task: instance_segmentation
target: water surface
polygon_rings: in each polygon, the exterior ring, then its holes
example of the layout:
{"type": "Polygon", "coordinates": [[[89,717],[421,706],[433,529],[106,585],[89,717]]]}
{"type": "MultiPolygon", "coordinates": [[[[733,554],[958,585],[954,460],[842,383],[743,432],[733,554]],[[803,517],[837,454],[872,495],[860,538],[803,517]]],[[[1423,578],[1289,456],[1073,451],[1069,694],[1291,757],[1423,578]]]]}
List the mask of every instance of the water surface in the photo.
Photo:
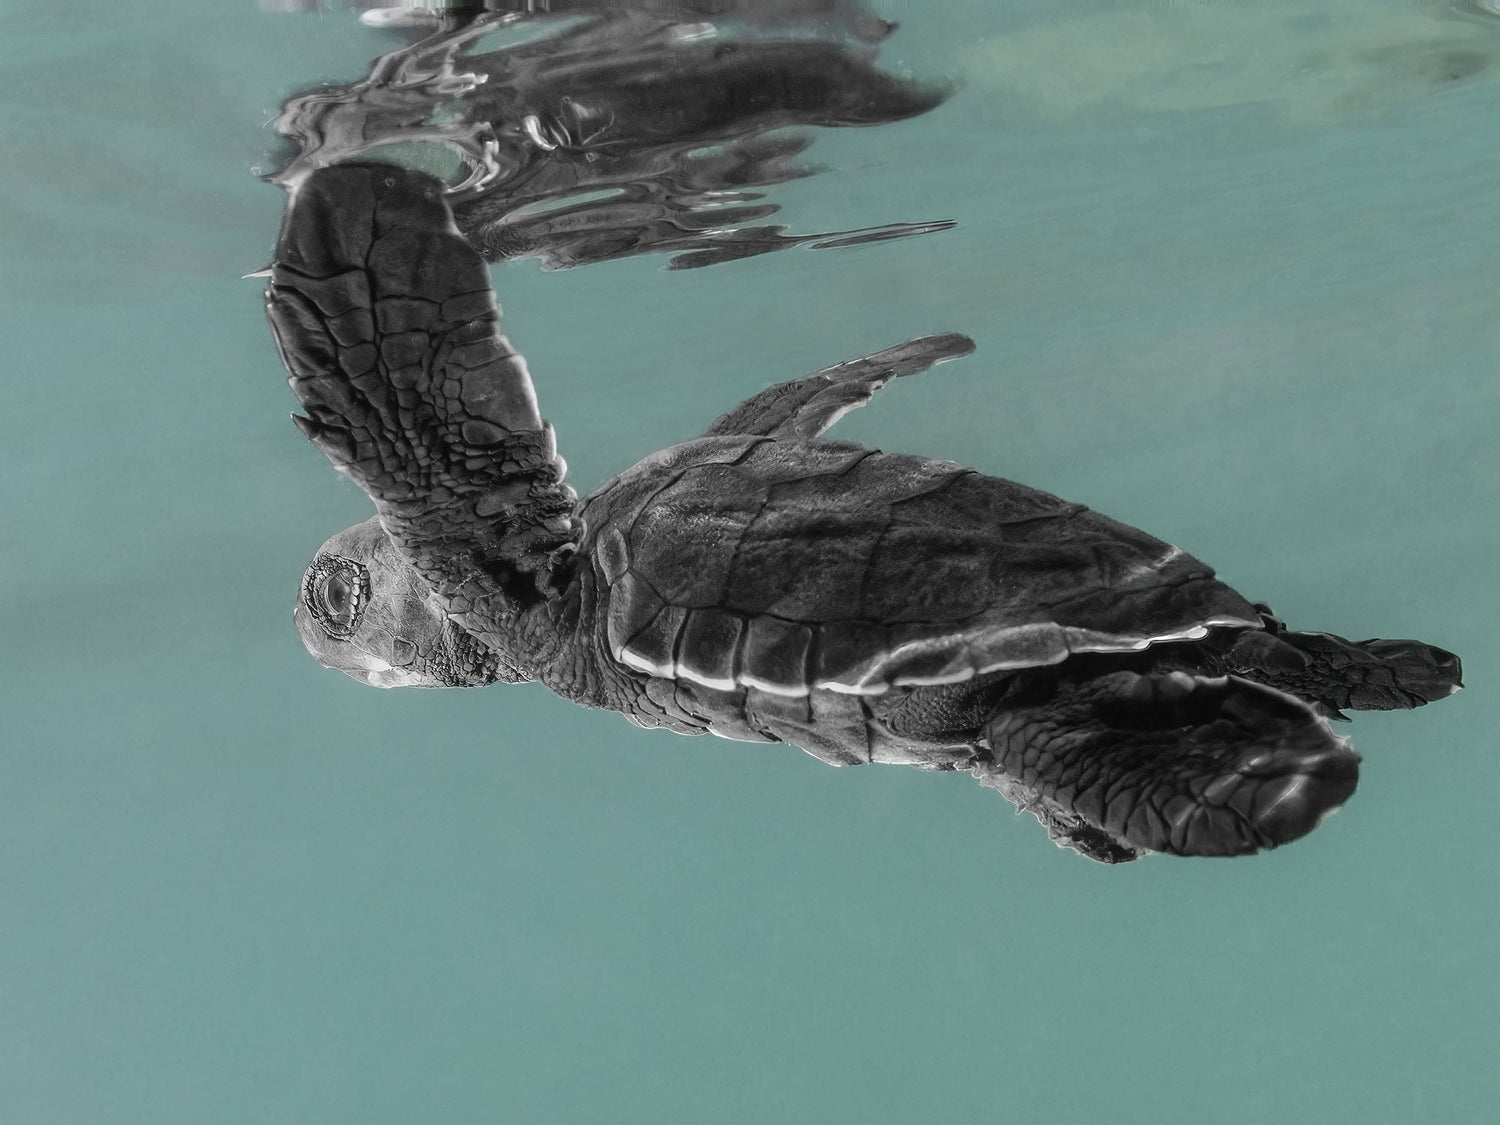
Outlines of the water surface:
{"type": "Polygon", "coordinates": [[[762,385],[928,332],[964,330],[979,342],[975,357],[895,385],[839,426],[843,437],[960,461],[1076,499],[1181,545],[1298,626],[1357,636],[1417,636],[1463,654],[1469,690],[1422,712],[1361,716],[1349,731],[1366,761],[1359,793],[1309,839],[1255,860],[1095,867],[1063,852],[972,781],[892,769],[832,770],[791,749],[649,734],[529,688],[376,693],[307,660],[289,621],[301,567],[328,530],[365,518],[368,502],[299,438],[250,272],[270,257],[282,198],[254,175],[279,152],[271,124],[289,94],[360,77],[396,40],[340,8],[296,14],[171,0],[141,11],[99,2],[10,14],[1,46],[0,292],[5,299],[11,398],[0,422],[4,671],[0,804],[0,1119],[30,1123],[991,1121],[1476,1121],[1497,1098],[1491,847],[1497,666],[1496,240],[1486,219],[1500,186],[1500,28],[1477,3],[1097,4],[889,4],[881,66],[955,91],[932,111],[869,129],[822,129],[807,153],[828,171],[772,187],[776,223],[800,235],[941,218],[957,229],[815,253],[799,248],[684,271],[649,253],[549,272],[534,258],[496,266],[499,296],[580,488],[690,434],[762,385]]]}

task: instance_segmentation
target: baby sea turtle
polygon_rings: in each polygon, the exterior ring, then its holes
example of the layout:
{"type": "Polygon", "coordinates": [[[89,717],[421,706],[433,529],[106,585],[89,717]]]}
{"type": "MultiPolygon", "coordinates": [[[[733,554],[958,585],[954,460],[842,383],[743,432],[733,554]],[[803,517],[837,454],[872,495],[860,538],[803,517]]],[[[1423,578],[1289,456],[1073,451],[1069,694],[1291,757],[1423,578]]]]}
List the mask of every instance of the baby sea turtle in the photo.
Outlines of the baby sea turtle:
{"type": "Polygon", "coordinates": [[[329,539],[306,571],[294,619],[307,649],[323,663],[376,686],[464,686],[536,680],[573,701],[620,711],[638,725],[749,741],[788,742],[831,764],[894,763],[938,770],[965,769],[1037,817],[1060,845],[1114,863],[1152,851],[1199,855],[1249,854],[1302,836],[1353,793],[1359,758],[1327,725],[1341,710],[1413,707],[1457,691],[1461,667],[1453,654],[1413,641],[1351,641],[1289,630],[1182,551],[1076,504],[953,464],[821,439],[824,430],[888,381],[973,350],[965,336],[931,336],[761,391],[713,423],[703,435],[647,457],[580,502],[570,487],[523,360],[498,331],[498,309],[484,262],[457,231],[438,180],[393,166],[353,163],[312,172],[291,194],[267,294],[270,322],[305,416],[301,431],[375,502],[376,516],[329,539]]]}

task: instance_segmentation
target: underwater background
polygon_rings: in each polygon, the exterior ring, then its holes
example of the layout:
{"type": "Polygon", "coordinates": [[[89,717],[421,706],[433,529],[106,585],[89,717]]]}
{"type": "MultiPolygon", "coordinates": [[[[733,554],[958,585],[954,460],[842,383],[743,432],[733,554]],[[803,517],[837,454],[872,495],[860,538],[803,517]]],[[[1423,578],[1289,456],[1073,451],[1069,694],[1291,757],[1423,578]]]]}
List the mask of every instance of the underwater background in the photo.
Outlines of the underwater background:
{"type": "Polygon", "coordinates": [[[774,253],[682,271],[651,254],[550,271],[524,258],[494,267],[507,333],[525,355],[580,492],[708,422],[763,385],[929,332],[968,332],[978,353],[887,389],[835,436],[957,461],[1082,502],[1181,546],[1300,629],[1426,640],[1462,655],[1468,689],[1447,702],[1339,726],[1366,759],[1358,794],[1308,839],[1253,859],[1096,866],[1051,845],[1036,825],[966,777],[887,768],[833,770],[791,748],[672,737],[567,704],[539,687],[377,692],[310,661],[289,619],[303,566],[325,536],[368,515],[368,501],[297,434],[255,279],[273,249],[283,194],[259,179],[278,149],[271,122],[293,92],[357,78],[396,41],[346,9],[98,1],[7,6],[0,52],[0,281],[6,344],[0,439],[0,1122],[236,1123],[1210,1121],[1396,1122],[1485,1119],[1499,1099],[1496,848],[1499,505],[1500,17],[1484,3],[884,2],[883,69],[953,86],[945,103],[905,122],[820,131],[807,157],[827,171],[768,189],[780,223],[799,234],[951,219],[958,227],[874,244],[774,253]]]}

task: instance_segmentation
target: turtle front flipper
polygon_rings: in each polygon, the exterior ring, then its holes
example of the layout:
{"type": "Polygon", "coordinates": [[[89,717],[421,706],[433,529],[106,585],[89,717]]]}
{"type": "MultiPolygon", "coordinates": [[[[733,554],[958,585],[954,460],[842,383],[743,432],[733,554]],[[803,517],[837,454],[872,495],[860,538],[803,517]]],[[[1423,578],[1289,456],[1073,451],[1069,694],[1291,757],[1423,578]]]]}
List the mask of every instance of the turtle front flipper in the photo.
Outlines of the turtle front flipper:
{"type": "Polygon", "coordinates": [[[547,567],[554,550],[574,538],[575,496],[565,484],[551,429],[541,420],[525,362],[498,331],[499,311],[484,262],[457,231],[440,181],[418,172],[382,164],[346,164],[315,170],[292,190],[266,296],[269,320],[293,388],[309,414],[297,425],[324,454],[373,498],[384,529],[456,617],[480,608],[490,622],[547,596],[547,567]]]}
{"type": "Polygon", "coordinates": [[[1085,846],[1064,837],[1058,841],[1086,854],[1107,850],[1086,828],[1096,829],[1120,847],[1116,861],[1140,850],[1204,856],[1241,855],[1279,846],[1306,834],[1354,792],[1359,758],[1306,704],[1280,691],[1233,677],[1209,678],[1179,673],[1140,674],[1121,671],[1078,682],[1037,676],[1018,686],[984,728],[992,759],[974,768],[980,779],[1005,793],[1002,777],[1023,793],[1034,793],[1040,800],[1035,812],[1056,838],[1072,829],[1085,846]]]}
{"type": "Polygon", "coordinates": [[[861,358],[846,361],[796,380],[777,384],[750,398],[714,422],[702,436],[755,435],[776,438],[810,440],[820,435],[845,413],[864,404],[891,379],[923,371],[938,362],[970,354],[974,349],[973,341],[964,335],[950,333],[919,338],[861,358]]]}
{"type": "Polygon", "coordinates": [[[1409,709],[1444,698],[1462,689],[1462,664],[1455,654],[1419,641],[1374,639],[1354,642],[1332,634],[1289,631],[1278,619],[1263,611],[1264,630],[1242,632],[1221,658],[1225,670],[1312,700],[1336,713],[1342,709],[1365,710],[1409,709]]]}

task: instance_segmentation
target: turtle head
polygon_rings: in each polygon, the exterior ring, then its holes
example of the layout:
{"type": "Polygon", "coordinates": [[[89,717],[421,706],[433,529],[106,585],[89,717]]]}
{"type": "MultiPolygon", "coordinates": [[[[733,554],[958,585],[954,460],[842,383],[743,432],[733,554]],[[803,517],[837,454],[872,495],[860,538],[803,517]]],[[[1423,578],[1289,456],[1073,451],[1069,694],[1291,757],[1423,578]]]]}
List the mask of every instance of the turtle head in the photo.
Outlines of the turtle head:
{"type": "Polygon", "coordinates": [[[496,655],[446,614],[438,598],[388,536],[377,516],[333,536],[325,542],[305,572],[293,617],[304,646],[320,663],[373,686],[461,687],[486,685],[498,679],[496,655]]]}

